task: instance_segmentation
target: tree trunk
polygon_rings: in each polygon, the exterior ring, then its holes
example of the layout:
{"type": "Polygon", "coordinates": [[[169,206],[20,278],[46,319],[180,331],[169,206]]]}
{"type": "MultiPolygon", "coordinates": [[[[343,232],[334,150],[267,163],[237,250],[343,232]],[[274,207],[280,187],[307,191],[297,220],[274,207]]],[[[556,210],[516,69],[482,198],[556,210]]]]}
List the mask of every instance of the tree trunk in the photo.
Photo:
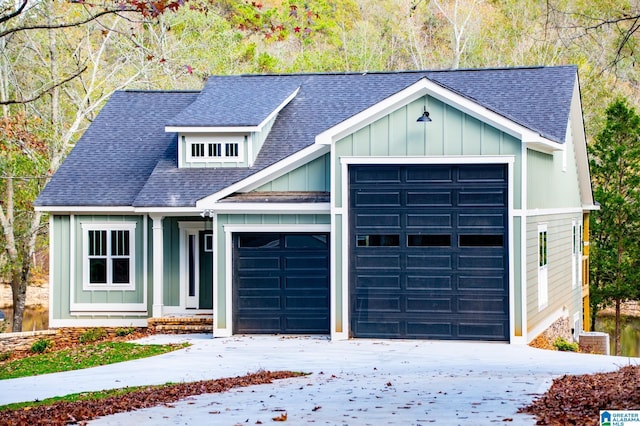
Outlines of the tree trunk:
{"type": "Polygon", "coordinates": [[[13,272],[11,278],[11,284],[13,299],[13,314],[12,323],[13,321],[12,330],[14,332],[21,332],[25,307],[26,305],[26,295],[29,271],[29,266],[23,267],[22,272],[16,268],[13,272]]]}
{"type": "Polygon", "coordinates": [[[615,302],[615,328],[614,335],[615,347],[615,351],[614,355],[618,356],[620,353],[620,339],[621,305],[621,300],[617,299],[615,302]]]}

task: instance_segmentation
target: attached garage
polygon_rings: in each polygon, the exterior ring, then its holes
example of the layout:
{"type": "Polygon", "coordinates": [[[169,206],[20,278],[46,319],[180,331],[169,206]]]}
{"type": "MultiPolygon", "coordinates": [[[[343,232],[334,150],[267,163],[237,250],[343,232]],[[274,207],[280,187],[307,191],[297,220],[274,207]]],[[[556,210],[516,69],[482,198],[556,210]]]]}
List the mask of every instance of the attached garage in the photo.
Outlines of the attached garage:
{"type": "Polygon", "coordinates": [[[330,325],[329,306],[329,239],[326,233],[238,233],[234,235],[233,333],[328,334],[330,325]]]}
{"type": "Polygon", "coordinates": [[[349,166],[349,301],[351,337],[460,339],[509,341],[508,229],[508,168],[503,164],[417,165],[367,165],[349,166]]]}

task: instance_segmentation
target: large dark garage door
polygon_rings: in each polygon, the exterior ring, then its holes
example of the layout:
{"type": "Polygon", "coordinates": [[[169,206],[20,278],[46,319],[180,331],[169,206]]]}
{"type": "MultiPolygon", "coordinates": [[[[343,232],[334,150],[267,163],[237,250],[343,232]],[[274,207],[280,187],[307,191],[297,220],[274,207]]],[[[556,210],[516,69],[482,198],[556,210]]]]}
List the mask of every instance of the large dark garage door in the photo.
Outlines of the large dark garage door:
{"type": "Polygon", "coordinates": [[[351,333],[355,337],[423,338],[478,340],[509,340],[507,220],[507,169],[505,165],[413,165],[399,166],[359,165],[350,167],[350,299],[351,333]]]}
{"type": "Polygon", "coordinates": [[[276,233],[248,234],[240,234],[234,235],[234,250],[233,329],[234,333],[285,333],[290,334],[329,333],[329,265],[328,234],[280,234],[276,233]]]}

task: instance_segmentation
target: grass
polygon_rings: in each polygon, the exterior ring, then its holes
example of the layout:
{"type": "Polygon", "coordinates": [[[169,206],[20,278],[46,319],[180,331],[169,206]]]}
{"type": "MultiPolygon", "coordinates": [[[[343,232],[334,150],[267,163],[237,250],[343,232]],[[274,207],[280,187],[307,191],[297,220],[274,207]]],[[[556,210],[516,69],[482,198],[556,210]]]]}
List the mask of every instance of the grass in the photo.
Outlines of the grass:
{"type": "Polygon", "coordinates": [[[7,361],[0,365],[0,380],[81,369],[127,361],[163,354],[189,346],[187,343],[176,345],[143,345],[127,342],[103,342],[43,353],[25,358],[12,361],[7,361]]]}

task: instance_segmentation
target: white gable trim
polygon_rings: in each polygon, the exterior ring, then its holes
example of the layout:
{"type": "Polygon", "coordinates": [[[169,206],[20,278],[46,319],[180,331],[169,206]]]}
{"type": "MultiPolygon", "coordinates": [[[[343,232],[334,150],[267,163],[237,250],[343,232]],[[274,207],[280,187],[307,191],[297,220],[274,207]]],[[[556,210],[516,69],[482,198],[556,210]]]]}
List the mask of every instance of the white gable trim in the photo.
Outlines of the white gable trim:
{"type": "Polygon", "coordinates": [[[299,91],[300,87],[298,87],[260,123],[255,126],[165,126],[165,132],[191,133],[204,132],[210,133],[229,132],[260,132],[268,122],[269,123],[291,100],[293,100],[299,91]]]}
{"type": "Polygon", "coordinates": [[[246,178],[219,191],[201,199],[196,202],[196,209],[214,209],[220,205],[214,204],[221,199],[236,192],[249,192],[269,182],[274,179],[283,175],[329,152],[331,147],[315,145],[311,145],[276,163],[246,178]]]}
{"type": "Polygon", "coordinates": [[[456,108],[465,113],[502,131],[520,140],[532,149],[550,152],[562,149],[562,145],[548,139],[539,134],[460,95],[426,78],[422,78],[421,80],[363,111],[316,136],[316,144],[329,145],[387,115],[401,107],[426,95],[430,96],[456,108]]]}

